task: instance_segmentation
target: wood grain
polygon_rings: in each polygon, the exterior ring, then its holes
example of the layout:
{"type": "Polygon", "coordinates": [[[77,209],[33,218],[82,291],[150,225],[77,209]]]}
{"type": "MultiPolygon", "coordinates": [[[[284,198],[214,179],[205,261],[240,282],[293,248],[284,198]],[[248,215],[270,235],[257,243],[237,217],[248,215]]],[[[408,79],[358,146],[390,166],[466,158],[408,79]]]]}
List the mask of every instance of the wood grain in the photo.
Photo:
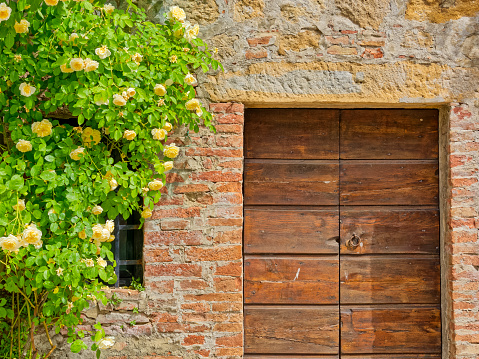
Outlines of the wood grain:
{"type": "Polygon", "coordinates": [[[342,110],[340,125],[340,159],[438,159],[438,110],[418,109],[357,109],[355,110],[342,110]]]}
{"type": "Polygon", "coordinates": [[[341,212],[341,222],[340,226],[341,240],[340,253],[353,254],[392,254],[403,253],[432,254],[439,253],[439,210],[428,208],[424,209],[411,207],[403,208],[397,208],[383,207],[379,208],[357,207],[342,207],[341,212]],[[361,244],[355,248],[347,247],[346,242],[357,234],[361,239],[361,244]]]}
{"type": "Polygon", "coordinates": [[[409,306],[401,308],[386,308],[341,306],[341,353],[383,353],[387,354],[400,353],[441,353],[441,329],[440,306],[409,306]]]}
{"type": "Polygon", "coordinates": [[[396,257],[386,256],[341,256],[340,273],[340,283],[341,303],[353,304],[358,303],[364,304],[379,303],[422,303],[429,304],[440,303],[440,264],[439,255],[431,256],[396,257]]]}
{"type": "Polygon", "coordinates": [[[288,307],[284,306],[262,307],[255,307],[245,306],[244,314],[245,326],[245,353],[266,354],[337,354],[339,339],[339,315],[337,306],[322,307],[300,306],[288,307]]]}
{"type": "Polygon", "coordinates": [[[342,205],[438,205],[438,173],[439,169],[437,161],[359,161],[342,161],[340,167],[340,174],[341,188],[340,201],[342,205]]]}
{"type": "Polygon", "coordinates": [[[247,109],[245,113],[245,158],[305,159],[338,159],[339,147],[339,111],[328,109],[247,109]]]}
{"type": "Polygon", "coordinates": [[[338,187],[339,168],[337,163],[318,161],[280,160],[245,160],[244,189],[244,205],[335,205],[339,204],[338,187]]]}
{"type": "Polygon", "coordinates": [[[441,354],[381,354],[359,355],[346,355],[342,354],[340,358],[351,359],[441,359],[441,354]]]}
{"type": "MultiPolygon", "coordinates": [[[[274,355],[244,355],[243,358],[252,359],[338,359],[340,355],[309,355],[305,356],[297,355],[280,355],[282,356],[274,355]]],[[[434,359],[436,358],[432,358],[430,359],[434,359]]]]}
{"type": "Polygon", "coordinates": [[[337,304],[339,297],[339,257],[304,257],[300,258],[286,257],[246,256],[244,260],[244,303],[267,304],[337,304]]]}
{"type": "Polygon", "coordinates": [[[312,207],[291,207],[244,207],[244,253],[294,253],[303,254],[338,253],[339,223],[339,213],[337,209],[324,209],[312,207]]]}

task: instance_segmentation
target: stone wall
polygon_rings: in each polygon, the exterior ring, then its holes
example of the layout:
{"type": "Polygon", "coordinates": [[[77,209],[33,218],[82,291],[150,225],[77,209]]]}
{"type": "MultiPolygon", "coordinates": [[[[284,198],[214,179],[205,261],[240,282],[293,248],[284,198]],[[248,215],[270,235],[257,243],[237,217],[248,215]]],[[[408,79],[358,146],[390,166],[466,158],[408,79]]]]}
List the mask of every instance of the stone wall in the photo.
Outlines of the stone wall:
{"type": "MultiPolygon", "coordinates": [[[[217,114],[217,135],[203,130],[198,134],[179,132],[174,142],[181,144],[182,154],[175,163],[176,169],[170,174],[163,198],[145,228],[145,292],[118,291],[124,302],[115,309],[94,307],[84,315],[86,327],[96,320],[103,322],[117,339],[114,348],[102,354],[102,358],[238,358],[242,356],[242,185],[243,107],[431,107],[441,109],[442,154],[441,158],[444,358],[473,359],[479,357],[479,243],[478,239],[479,217],[479,0],[167,0],[161,1],[139,0],[153,21],[161,21],[160,14],[172,4],[186,8],[189,21],[201,23],[201,35],[211,46],[219,49],[219,57],[225,66],[225,72],[198,74],[202,84],[197,93],[217,114]]],[[[72,355],[62,348],[57,354],[58,358],[90,358],[91,354],[72,355]]]]}

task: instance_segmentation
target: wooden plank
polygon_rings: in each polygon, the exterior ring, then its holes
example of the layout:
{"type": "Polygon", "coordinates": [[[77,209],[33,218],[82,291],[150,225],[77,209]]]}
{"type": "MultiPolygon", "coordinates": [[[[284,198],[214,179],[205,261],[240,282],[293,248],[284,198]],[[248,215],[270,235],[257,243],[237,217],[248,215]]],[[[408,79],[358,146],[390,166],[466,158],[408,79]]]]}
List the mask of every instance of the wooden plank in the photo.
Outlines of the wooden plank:
{"type": "Polygon", "coordinates": [[[418,109],[358,109],[356,110],[345,110],[341,111],[340,130],[340,159],[438,159],[438,110],[418,109]]]}
{"type": "Polygon", "coordinates": [[[431,256],[395,257],[382,255],[370,257],[360,256],[341,256],[340,273],[340,282],[341,303],[353,304],[358,303],[364,304],[381,303],[423,303],[427,304],[440,303],[440,264],[439,255],[431,256]]]}
{"type": "Polygon", "coordinates": [[[341,352],[346,354],[361,353],[385,353],[389,354],[398,353],[441,353],[441,329],[440,306],[435,306],[410,306],[398,308],[392,308],[341,306],[341,352]]]}
{"type": "Polygon", "coordinates": [[[246,256],[244,260],[244,303],[269,304],[338,304],[339,292],[339,258],[323,257],[286,257],[246,256]]]}
{"type": "MultiPolygon", "coordinates": [[[[275,356],[267,355],[244,355],[243,358],[250,359],[338,359],[340,355],[308,355],[304,356],[298,355],[273,355],[275,356]]],[[[434,359],[436,358],[431,358],[434,359]]]]}
{"type": "Polygon", "coordinates": [[[305,306],[295,306],[291,307],[281,306],[253,306],[245,306],[244,314],[245,326],[245,353],[264,354],[337,354],[339,342],[339,315],[337,306],[319,307],[305,306]]]}
{"type": "Polygon", "coordinates": [[[439,253],[439,243],[440,239],[439,226],[439,210],[430,208],[420,209],[412,207],[406,208],[399,208],[383,207],[379,208],[357,207],[342,207],[341,212],[341,218],[340,231],[341,235],[340,252],[348,254],[393,254],[402,253],[435,254],[439,253]],[[358,236],[361,240],[358,246],[354,247],[345,245],[354,235],[358,236]]]}
{"type": "Polygon", "coordinates": [[[342,161],[340,165],[340,172],[341,190],[340,201],[342,205],[438,205],[438,177],[439,167],[437,161],[359,161],[342,161]]]}
{"type": "Polygon", "coordinates": [[[245,113],[245,158],[305,159],[338,159],[339,147],[339,111],[328,109],[247,109],[245,113]]]}
{"type": "Polygon", "coordinates": [[[280,160],[245,160],[244,189],[244,205],[335,205],[339,204],[338,187],[339,168],[337,163],[318,161],[280,160]]]}
{"type": "Polygon", "coordinates": [[[351,359],[441,359],[441,354],[381,354],[359,355],[346,355],[342,354],[340,358],[351,359]]]}
{"type": "Polygon", "coordinates": [[[310,209],[306,207],[289,207],[245,207],[244,212],[244,253],[296,253],[301,254],[338,253],[339,223],[339,213],[337,209],[310,209]]]}

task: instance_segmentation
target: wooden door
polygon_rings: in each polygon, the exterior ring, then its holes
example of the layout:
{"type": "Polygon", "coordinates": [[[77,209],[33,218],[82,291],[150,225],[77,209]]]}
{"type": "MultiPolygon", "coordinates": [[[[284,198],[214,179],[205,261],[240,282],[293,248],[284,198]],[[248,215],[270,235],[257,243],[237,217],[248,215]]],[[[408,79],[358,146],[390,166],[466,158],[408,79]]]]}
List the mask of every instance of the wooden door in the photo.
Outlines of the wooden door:
{"type": "Polygon", "coordinates": [[[245,122],[244,239],[245,356],[251,358],[333,358],[368,359],[439,358],[441,351],[438,184],[438,115],[436,110],[336,110],[314,109],[247,109],[245,122]]]}

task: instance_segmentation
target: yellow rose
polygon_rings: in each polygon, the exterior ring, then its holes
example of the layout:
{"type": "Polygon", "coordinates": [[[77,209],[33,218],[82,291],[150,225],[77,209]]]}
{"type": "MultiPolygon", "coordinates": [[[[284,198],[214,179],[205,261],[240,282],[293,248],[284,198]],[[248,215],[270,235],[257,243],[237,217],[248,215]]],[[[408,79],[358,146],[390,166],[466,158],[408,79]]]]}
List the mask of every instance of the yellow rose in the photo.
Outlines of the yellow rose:
{"type": "Polygon", "coordinates": [[[87,127],[83,130],[82,135],[82,140],[84,144],[88,147],[91,147],[92,141],[94,145],[98,144],[101,140],[101,134],[99,130],[93,129],[91,127],[87,127]]]}
{"type": "Polygon", "coordinates": [[[152,216],[152,212],[151,209],[147,207],[146,209],[145,207],[141,214],[141,217],[146,219],[147,218],[151,217],[152,216]]]}
{"type": "Polygon", "coordinates": [[[168,131],[168,132],[172,130],[172,124],[168,122],[166,122],[164,126],[162,128],[167,131],[168,131]]]}
{"type": "Polygon", "coordinates": [[[14,58],[16,62],[20,62],[22,60],[22,56],[21,54],[18,54],[14,55],[14,58]]]}
{"type": "Polygon", "coordinates": [[[83,230],[79,232],[78,235],[80,239],[86,239],[86,234],[85,230],[83,230]]]}
{"type": "Polygon", "coordinates": [[[167,157],[172,159],[178,156],[179,152],[179,147],[178,147],[173,143],[170,145],[165,146],[164,151],[163,149],[163,154],[167,157]]]}
{"type": "Polygon", "coordinates": [[[20,84],[19,88],[21,95],[28,97],[35,93],[36,89],[36,88],[26,83],[21,83],[23,84],[20,84]]]}
{"type": "Polygon", "coordinates": [[[166,135],[167,135],[167,131],[164,129],[160,129],[156,128],[152,130],[151,133],[153,137],[153,139],[158,140],[164,140],[166,135]]]}
{"type": "Polygon", "coordinates": [[[101,224],[97,224],[92,227],[93,234],[92,237],[93,240],[97,240],[101,242],[105,242],[109,240],[110,236],[110,231],[102,225],[101,224]]]}
{"type": "Polygon", "coordinates": [[[25,203],[26,202],[22,199],[18,199],[17,202],[17,204],[13,206],[14,210],[22,211],[26,208],[25,203]]]}
{"type": "Polygon", "coordinates": [[[30,141],[25,140],[21,139],[17,142],[16,147],[17,149],[22,152],[28,152],[32,150],[32,146],[30,142],[30,141]]]}
{"type": "Polygon", "coordinates": [[[106,4],[105,6],[104,4],[103,10],[109,15],[111,15],[115,9],[115,7],[110,4],[106,4]]]}
{"type": "Polygon", "coordinates": [[[63,64],[60,66],[61,72],[66,73],[70,73],[74,72],[74,70],[70,68],[68,68],[66,64],[63,64]]]}
{"type": "Polygon", "coordinates": [[[128,97],[130,97],[130,98],[135,96],[136,92],[137,91],[133,88],[128,88],[126,92],[128,97]]]}
{"type": "Polygon", "coordinates": [[[163,186],[163,182],[159,180],[155,179],[155,180],[148,183],[148,185],[149,189],[154,190],[160,190],[163,186]]]}
{"type": "Polygon", "coordinates": [[[98,215],[102,213],[103,212],[103,208],[101,206],[97,205],[98,206],[93,207],[92,212],[94,215],[98,215]]]}
{"type": "Polygon", "coordinates": [[[126,105],[126,101],[122,95],[118,94],[114,94],[113,97],[113,103],[118,106],[122,106],[126,105]]]}
{"type": "Polygon", "coordinates": [[[203,115],[203,112],[201,108],[197,108],[196,110],[196,114],[199,118],[200,117],[203,115]]]}
{"type": "Polygon", "coordinates": [[[110,188],[111,191],[115,190],[118,186],[118,184],[116,180],[115,179],[111,179],[109,182],[110,188]]]}
{"type": "Polygon", "coordinates": [[[22,239],[27,242],[26,243],[30,244],[34,244],[39,242],[41,238],[42,234],[42,232],[38,229],[37,228],[35,224],[31,224],[24,230],[22,234],[22,239]]]}
{"type": "Polygon", "coordinates": [[[70,62],[70,67],[75,71],[79,71],[83,70],[85,66],[84,61],[83,59],[79,58],[73,58],[70,62]]]}
{"type": "Polygon", "coordinates": [[[201,107],[201,104],[199,100],[197,99],[191,99],[185,103],[185,106],[187,110],[196,110],[201,107]]]}
{"type": "Polygon", "coordinates": [[[10,16],[12,9],[5,4],[7,3],[1,3],[0,6],[0,22],[8,20],[10,17],[10,16]]]}
{"type": "Polygon", "coordinates": [[[197,82],[196,78],[191,74],[189,73],[185,76],[184,80],[186,84],[193,86],[197,85],[197,82]]]}
{"type": "Polygon", "coordinates": [[[45,4],[47,4],[49,6],[54,6],[58,4],[59,0],[45,0],[45,4]]]}
{"type": "Polygon", "coordinates": [[[135,131],[129,130],[125,130],[123,136],[125,139],[129,140],[133,140],[136,136],[136,135],[135,131]]]}
{"type": "Polygon", "coordinates": [[[38,137],[45,137],[51,134],[52,132],[52,126],[51,122],[46,119],[45,119],[40,122],[34,122],[31,127],[33,133],[37,134],[38,137]]]}
{"type": "Polygon", "coordinates": [[[188,41],[190,42],[191,41],[197,37],[199,33],[199,25],[197,24],[193,26],[189,24],[186,29],[184,34],[184,38],[188,41]]]}
{"type": "Polygon", "coordinates": [[[169,8],[169,12],[167,14],[167,18],[171,20],[176,20],[182,22],[186,19],[186,14],[184,10],[177,6],[173,6],[169,8]]]}
{"type": "Polygon", "coordinates": [[[101,59],[105,59],[105,58],[110,56],[111,55],[111,51],[105,45],[103,46],[95,49],[95,54],[101,59]]]}
{"type": "Polygon", "coordinates": [[[161,96],[165,95],[167,91],[166,90],[165,86],[164,86],[161,84],[156,84],[154,88],[154,92],[156,95],[161,96]]]}
{"type": "Polygon", "coordinates": [[[76,161],[80,160],[80,159],[84,154],[84,149],[83,147],[79,147],[76,149],[71,151],[69,155],[71,158],[72,159],[76,161]]]}
{"type": "Polygon", "coordinates": [[[97,259],[97,264],[101,267],[105,268],[107,265],[107,263],[103,258],[99,257],[97,259]]]}
{"type": "Polygon", "coordinates": [[[164,171],[165,172],[166,172],[172,169],[174,165],[173,162],[174,161],[167,161],[163,163],[164,171]]]}
{"type": "Polygon", "coordinates": [[[177,57],[176,55],[172,55],[169,59],[170,62],[172,63],[176,63],[177,61],[177,57]]]}
{"type": "Polygon", "coordinates": [[[18,33],[24,33],[28,32],[28,28],[30,25],[30,23],[25,19],[23,19],[19,22],[21,23],[15,22],[14,28],[17,34],[18,33]]]}
{"type": "Polygon", "coordinates": [[[137,53],[136,53],[132,56],[132,60],[138,64],[142,61],[143,57],[141,54],[137,53]]]}
{"type": "Polygon", "coordinates": [[[104,228],[108,230],[111,234],[112,233],[114,232],[115,224],[114,226],[114,221],[112,220],[107,220],[104,226],[104,228]]]}
{"type": "Polygon", "coordinates": [[[94,267],[94,261],[90,258],[89,258],[84,261],[84,262],[87,267],[94,267]]]}
{"type": "Polygon", "coordinates": [[[17,251],[21,246],[21,244],[16,236],[15,236],[11,234],[7,237],[1,237],[0,240],[0,247],[5,251],[17,251]]]}
{"type": "Polygon", "coordinates": [[[97,61],[92,60],[88,58],[86,58],[84,62],[85,66],[85,72],[90,72],[95,70],[98,68],[99,64],[97,61]]]}
{"type": "Polygon", "coordinates": [[[69,41],[73,41],[78,38],[79,38],[78,34],[76,33],[72,33],[69,37],[69,41]]]}

